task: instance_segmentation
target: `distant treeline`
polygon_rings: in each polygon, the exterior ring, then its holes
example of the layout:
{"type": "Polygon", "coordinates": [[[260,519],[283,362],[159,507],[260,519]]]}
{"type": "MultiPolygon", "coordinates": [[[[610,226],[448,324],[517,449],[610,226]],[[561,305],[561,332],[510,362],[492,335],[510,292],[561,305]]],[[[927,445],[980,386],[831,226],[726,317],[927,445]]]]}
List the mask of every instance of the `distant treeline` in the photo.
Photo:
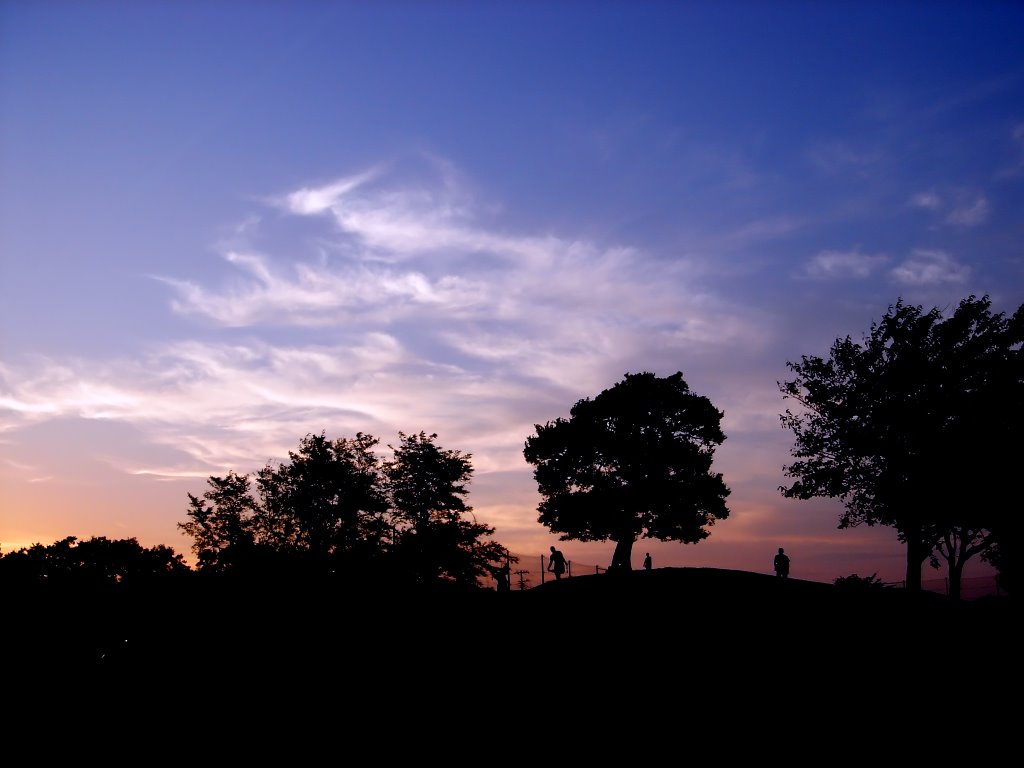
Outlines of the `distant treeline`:
{"type": "MultiPolygon", "coordinates": [[[[288,462],[266,466],[253,476],[231,472],[226,476],[208,478],[208,490],[200,497],[190,494],[186,521],[178,526],[192,538],[198,573],[243,578],[329,577],[336,581],[399,587],[459,587],[476,589],[515,559],[493,538],[494,528],[476,521],[463,498],[473,469],[468,455],[438,447],[434,435],[401,433],[390,459],[381,459],[374,451],[380,440],[360,432],[353,438],[329,439],[322,435],[306,435],[288,462]]],[[[136,539],[109,540],[102,537],[81,541],[72,536],[49,546],[38,544],[0,557],[0,577],[24,583],[114,583],[180,579],[193,570],[178,553],[166,546],[143,548],[136,539]]]]}

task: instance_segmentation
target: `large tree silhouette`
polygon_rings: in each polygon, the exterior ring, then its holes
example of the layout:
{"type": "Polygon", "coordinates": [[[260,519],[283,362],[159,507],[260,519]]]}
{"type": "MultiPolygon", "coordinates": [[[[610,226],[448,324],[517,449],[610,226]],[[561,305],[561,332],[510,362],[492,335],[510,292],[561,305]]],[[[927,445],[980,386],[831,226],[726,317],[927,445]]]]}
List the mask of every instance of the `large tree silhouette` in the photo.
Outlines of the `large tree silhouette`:
{"type": "Polygon", "coordinates": [[[947,320],[937,307],[929,311],[898,301],[858,344],[849,337],[835,340],[828,358],[809,355],[787,365],[796,377],[778,385],[784,397],[803,406],[797,414],[788,409],[781,416],[783,426],[794,432],[793,463],[783,469],[795,482],[779,489],[790,498],[833,497],[844,501],[839,529],[865,524],[892,526],[907,549],[906,586],[913,591],[921,588],[921,567],[927,559],[937,568],[939,556],[947,561],[952,595],[958,596],[964,562],[992,546],[994,531],[1007,531],[1018,506],[1010,487],[1021,460],[1021,410],[1024,399],[1020,361],[1021,309],[1012,321],[993,311],[988,297],[969,296],[947,320]]]}
{"type": "Polygon", "coordinates": [[[189,493],[188,520],[178,525],[192,540],[200,571],[262,573],[278,571],[325,573],[406,586],[448,582],[472,587],[499,566],[505,558],[504,548],[490,539],[495,529],[464,516],[473,512],[463,499],[472,470],[470,456],[436,446],[436,436],[423,434],[401,434],[391,460],[383,460],[375,454],[378,438],[359,432],[355,438],[328,439],[323,435],[307,435],[286,462],[265,466],[254,478],[230,472],[226,477],[209,477],[207,491],[200,497],[189,493]]]}
{"type": "Polygon", "coordinates": [[[380,480],[380,461],[374,451],[380,440],[370,435],[358,432],[354,438],[327,439],[324,434],[307,436],[302,439],[298,451],[289,452],[289,460],[274,468],[268,465],[258,474],[257,483],[261,500],[255,519],[257,533],[261,541],[277,549],[299,554],[304,562],[317,568],[350,569],[365,566],[381,548],[388,527],[383,521],[388,506],[380,480]]]}
{"type": "Polygon", "coordinates": [[[188,492],[189,505],[188,520],[177,524],[179,529],[192,538],[192,550],[196,557],[198,570],[210,573],[231,570],[249,561],[257,546],[254,521],[256,503],[253,497],[250,477],[231,471],[224,477],[210,476],[207,481],[208,490],[200,497],[188,492]]]}
{"type": "Polygon", "coordinates": [[[496,531],[491,527],[478,522],[464,499],[473,470],[470,455],[439,447],[436,443],[437,434],[428,435],[422,431],[416,434],[399,433],[400,444],[392,447],[393,459],[383,463],[382,470],[393,522],[395,563],[416,585],[441,581],[474,584],[497,569],[506,558],[506,550],[489,537],[496,531]]]}
{"type": "Polygon", "coordinates": [[[725,501],[730,492],[720,474],[710,471],[715,449],[726,439],[720,425],[723,415],[706,397],[692,393],[681,372],[662,378],[647,372],[626,375],[622,381],[591,399],[581,399],[570,409],[570,416],[536,426],[536,432],[525,441],[524,456],[532,466],[541,496],[538,521],[565,540],[615,541],[611,569],[630,569],[633,544],[641,537],[695,543],[709,537],[708,527],[729,514],[725,501]]]}

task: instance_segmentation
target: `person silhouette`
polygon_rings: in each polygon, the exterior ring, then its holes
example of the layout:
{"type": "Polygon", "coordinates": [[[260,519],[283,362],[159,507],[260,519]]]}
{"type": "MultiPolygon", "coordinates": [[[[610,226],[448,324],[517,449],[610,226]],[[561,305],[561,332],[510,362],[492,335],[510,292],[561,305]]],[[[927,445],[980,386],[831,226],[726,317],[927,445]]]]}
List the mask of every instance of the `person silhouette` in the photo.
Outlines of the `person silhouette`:
{"type": "Polygon", "coordinates": [[[561,579],[562,575],[566,570],[566,561],[561,551],[557,550],[553,545],[549,548],[551,553],[547,569],[549,572],[553,572],[556,580],[561,579]]]}
{"type": "Polygon", "coordinates": [[[651,570],[652,566],[652,561],[650,553],[646,553],[643,562],[643,570],[651,570]]]}
{"type": "Polygon", "coordinates": [[[777,576],[783,578],[787,578],[789,574],[790,560],[788,556],[784,553],[784,548],[779,547],[777,554],[775,555],[773,564],[777,576]]]}
{"type": "Polygon", "coordinates": [[[497,582],[496,591],[510,591],[510,568],[508,564],[506,564],[495,570],[494,575],[497,582]]]}

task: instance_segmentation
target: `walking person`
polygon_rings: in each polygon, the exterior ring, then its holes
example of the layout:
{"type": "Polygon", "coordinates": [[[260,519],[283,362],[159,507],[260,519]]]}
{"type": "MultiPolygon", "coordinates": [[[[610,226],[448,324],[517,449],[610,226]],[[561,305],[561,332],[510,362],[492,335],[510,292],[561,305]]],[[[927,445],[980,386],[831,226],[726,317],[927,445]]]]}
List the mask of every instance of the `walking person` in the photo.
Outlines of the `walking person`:
{"type": "Polygon", "coordinates": [[[643,562],[643,569],[649,571],[652,567],[652,561],[650,553],[646,553],[643,562]]]}
{"type": "Polygon", "coordinates": [[[563,554],[552,545],[550,548],[551,553],[547,569],[554,574],[556,580],[560,580],[566,569],[566,561],[563,554]]]}

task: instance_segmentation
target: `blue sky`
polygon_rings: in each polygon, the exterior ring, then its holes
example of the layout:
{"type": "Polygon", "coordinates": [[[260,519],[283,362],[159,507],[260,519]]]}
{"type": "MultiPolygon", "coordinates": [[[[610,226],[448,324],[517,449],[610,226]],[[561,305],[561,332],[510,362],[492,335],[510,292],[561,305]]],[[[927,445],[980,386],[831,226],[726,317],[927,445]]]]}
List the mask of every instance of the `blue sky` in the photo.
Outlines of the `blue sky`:
{"type": "MultiPolygon", "coordinates": [[[[542,554],[556,540],[536,522],[537,492],[521,449],[533,429],[634,372],[675,373],[725,412],[726,439],[715,461],[731,489],[730,514],[701,545],[637,543],[661,565],[706,565],[769,572],[778,545],[793,555],[793,576],[826,580],[852,573],[902,579],[903,551],[891,529],[837,530],[838,502],[783,500],[778,493],[793,437],[778,425],[786,361],[826,352],[838,336],[860,337],[897,300],[949,309],[968,295],[990,295],[998,312],[1024,304],[1024,6],[1020,3],[587,3],[69,2],[0,2],[0,549],[98,535],[190,549],[176,526],[207,477],[283,461],[307,432],[343,438],[362,430],[394,443],[399,431],[437,433],[440,446],[472,454],[475,471],[468,502],[514,552],[542,554]]],[[[607,564],[611,545],[558,545],[576,562],[607,564]]]]}

